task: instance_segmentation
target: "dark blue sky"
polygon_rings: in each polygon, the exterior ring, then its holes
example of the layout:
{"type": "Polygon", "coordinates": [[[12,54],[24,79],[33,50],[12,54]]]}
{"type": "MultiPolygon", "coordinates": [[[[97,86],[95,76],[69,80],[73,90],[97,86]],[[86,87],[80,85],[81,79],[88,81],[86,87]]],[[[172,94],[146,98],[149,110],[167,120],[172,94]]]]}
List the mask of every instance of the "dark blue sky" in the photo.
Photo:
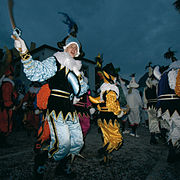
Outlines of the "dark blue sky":
{"type": "MultiPolygon", "coordinates": [[[[31,41],[36,42],[37,47],[45,44],[56,47],[57,42],[62,40],[67,35],[68,27],[63,23],[64,17],[57,12],[65,12],[76,22],[79,28],[78,37],[82,44],[84,52],[86,53],[85,57],[93,60],[100,53],[104,53],[104,64],[111,62],[117,67],[121,67],[120,75],[125,78],[130,79],[129,74],[136,73],[137,79],[145,73],[145,67],[150,60],[154,65],[158,64],[163,65],[169,64],[168,60],[164,59],[163,55],[168,49],[170,47],[177,52],[176,55],[180,59],[180,14],[177,12],[172,4],[176,0],[110,0],[59,0],[14,0],[14,13],[16,24],[22,31],[22,37],[26,42],[29,47],[31,41]]],[[[0,0],[0,5],[1,9],[0,14],[0,48],[7,46],[11,49],[13,46],[13,42],[10,37],[12,31],[9,19],[7,3],[7,0],[0,0]]]]}

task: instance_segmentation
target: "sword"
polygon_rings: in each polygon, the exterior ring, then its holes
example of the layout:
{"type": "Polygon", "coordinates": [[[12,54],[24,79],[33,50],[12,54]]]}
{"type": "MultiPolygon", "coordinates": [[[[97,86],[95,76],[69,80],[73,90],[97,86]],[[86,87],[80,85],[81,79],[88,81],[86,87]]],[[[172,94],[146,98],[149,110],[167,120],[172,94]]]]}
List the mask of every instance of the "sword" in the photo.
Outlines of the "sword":
{"type": "Polygon", "coordinates": [[[16,38],[20,37],[21,33],[21,30],[20,32],[19,28],[16,27],[13,15],[13,0],[8,0],[8,8],[9,12],[10,20],[12,26],[13,32],[13,36],[16,38]]]}

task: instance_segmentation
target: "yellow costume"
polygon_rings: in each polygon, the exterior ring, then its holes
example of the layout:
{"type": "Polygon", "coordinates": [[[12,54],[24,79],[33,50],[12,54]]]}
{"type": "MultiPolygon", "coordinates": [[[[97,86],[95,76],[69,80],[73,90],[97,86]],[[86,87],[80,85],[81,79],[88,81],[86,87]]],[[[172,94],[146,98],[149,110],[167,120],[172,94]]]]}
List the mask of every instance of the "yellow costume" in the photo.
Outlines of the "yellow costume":
{"type": "Polygon", "coordinates": [[[97,109],[100,113],[98,117],[98,125],[101,130],[103,138],[104,144],[103,142],[103,146],[99,151],[104,157],[104,162],[106,163],[109,159],[109,154],[114,150],[118,150],[121,145],[122,145],[123,139],[119,129],[120,129],[120,125],[117,118],[123,116],[126,112],[122,109],[121,108],[118,100],[119,96],[119,90],[115,83],[116,78],[116,74],[113,66],[111,62],[105,66],[102,70],[103,77],[104,83],[101,85],[100,90],[100,96],[96,97],[94,97],[90,96],[89,98],[91,102],[97,105],[97,109]]]}

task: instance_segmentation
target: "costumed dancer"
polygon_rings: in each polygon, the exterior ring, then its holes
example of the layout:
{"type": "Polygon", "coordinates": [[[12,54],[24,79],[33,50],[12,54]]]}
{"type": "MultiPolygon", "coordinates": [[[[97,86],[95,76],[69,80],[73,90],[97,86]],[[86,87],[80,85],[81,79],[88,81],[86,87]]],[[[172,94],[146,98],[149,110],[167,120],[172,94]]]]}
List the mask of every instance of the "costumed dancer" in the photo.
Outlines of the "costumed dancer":
{"type": "Polygon", "coordinates": [[[56,169],[56,174],[74,175],[71,170],[72,170],[72,161],[67,156],[72,155],[73,159],[75,155],[78,155],[84,143],[83,140],[83,136],[77,113],[72,102],[74,94],[78,98],[87,92],[88,86],[83,80],[80,73],[81,63],[73,58],[79,56],[80,52],[80,43],[77,38],[69,35],[61,42],[57,44],[64,48],[64,52],[57,52],[52,56],[46,59],[41,62],[33,59],[26,46],[24,41],[19,37],[11,37],[15,39],[15,48],[19,51],[24,68],[24,72],[29,80],[34,81],[42,82],[48,79],[48,85],[45,87],[50,89],[49,93],[49,97],[46,97],[48,100],[45,118],[39,130],[39,134],[37,142],[35,148],[36,155],[35,156],[35,172],[37,177],[42,178],[45,170],[44,164],[47,158],[47,156],[59,162],[59,163],[56,169]],[[44,145],[48,142],[47,146],[44,145]]]}
{"type": "Polygon", "coordinates": [[[97,105],[97,108],[100,113],[98,114],[98,118],[97,122],[100,129],[101,129],[103,141],[103,147],[98,150],[100,157],[103,157],[102,163],[104,164],[108,163],[111,157],[110,156],[113,150],[117,150],[121,147],[123,140],[122,136],[120,132],[120,125],[118,121],[118,117],[122,117],[126,112],[123,110],[121,108],[118,100],[119,96],[119,90],[117,86],[115,85],[116,81],[116,75],[114,67],[112,63],[110,63],[103,67],[102,71],[104,82],[101,86],[100,89],[100,96],[96,97],[89,96],[89,98],[92,103],[97,105]]]}
{"type": "Polygon", "coordinates": [[[131,76],[132,78],[128,86],[126,86],[130,89],[128,89],[128,93],[126,97],[126,100],[129,107],[129,112],[128,117],[130,125],[132,129],[130,135],[135,137],[139,137],[139,135],[137,133],[137,127],[139,126],[140,120],[140,108],[142,108],[143,104],[141,97],[138,90],[137,89],[139,86],[140,85],[136,83],[135,78],[135,74],[132,74],[131,76]]]}
{"type": "Polygon", "coordinates": [[[148,77],[146,81],[146,86],[144,89],[143,95],[144,109],[146,109],[148,114],[148,121],[149,129],[151,136],[150,140],[150,144],[157,144],[157,136],[160,132],[160,119],[161,118],[157,117],[156,105],[157,101],[157,90],[158,82],[154,76],[153,73],[153,69],[150,64],[149,65],[148,70],[149,68],[148,77]]]}
{"type": "Polygon", "coordinates": [[[156,66],[153,73],[158,80],[159,78],[158,91],[158,100],[157,104],[158,116],[161,116],[164,121],[166,121],[169,126],[168,140],[169,150],[168,156],[167,158],[167,162],[174,162],[179,159],[178,158],[177,151],[179,149],[180,143],[180,92],[180,88],[179,90],[180,84],[180,61],[175,58],[172,58],[172,62],[169,66],[169,68],[162,73],[160,68],[158,67],[160,66],[156,66]]]}
{"type": "Polygon", "coordinates": [[[27,131],[27,135],[30,136],[33,130],[36,136],[39,127],[40,121],[40,112],[38,108],[35,105],[36,96],[39,90],[41,85],[37,82],[34,82],[30,84],[30,87],[28,91],[25,95],[23,99],[23,103],[24,117],[23,122],[27,131]]]}
{"type": "Polygon", "coordinates": [[[1,92],[2,100],[0,110],[0,146],[3,147],[8,147],[7,139],[8,135],[12,132],[13,125],[13,121],[12,117],[13,111],[16,107],[15,106],[15,99],[17,98],[17,94],[15,90],[14,92],[14,88],[15,84],[13,80],[14,76],[14,69],[12,65],[10,65],[6,71],[2,80],[1,88],[1,92]]]}
{"type": "Polygon", "coordinates": [[[22,130],[23,129],[23,125],[24,113],[22,108],[23,100],[25,93],[25,87],[23,83],[19,80],[16,80],[15,83],[15,89],[17,93],[16,106],[15,110],[13,114],[13,129],[16,131],[22,130]]]}

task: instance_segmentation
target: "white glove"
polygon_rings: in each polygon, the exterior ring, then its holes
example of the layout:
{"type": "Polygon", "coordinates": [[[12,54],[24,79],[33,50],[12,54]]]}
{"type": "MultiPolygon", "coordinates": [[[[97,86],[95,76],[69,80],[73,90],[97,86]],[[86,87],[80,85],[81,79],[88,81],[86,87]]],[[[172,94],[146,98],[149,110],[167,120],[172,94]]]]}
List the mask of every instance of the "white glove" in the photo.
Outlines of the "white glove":
{"type": "Polygon", "coordinates": [[[40,114],[40,113],[39,109],[36,109],[35,112],[36,115],[40,114]]]}
{"type": "Polygon", "coordinates": [[[16,36],[12,35],[11,38],[14,39],[14,46],[17,50],[18,51],[23,54],[27,51],[27,47],[24,41],[24,40],[19,37],[14,37],[16,36]]]}
{"type": "Polygon", "coordinates": [[[116,116],[119,118],[121,118],[124,114],[124,112],[122,110],[119,115],[116,116]]]}
{"type": "Polygon", "coordinates": [[[75,96],[74,95],[73,104],[77,104],[80,100],[80,98],[78,98],[75,96]]]}
{"type": "Polygon", "coordinates": [[[96,109],[95,111],[95,108],[90,108],[90,110],[89,110],[91,115],[95,113],[96,109]]]}
{"type": "Polygon", "coordinates": [[[24,102],[22,106],[22,109],[25,110],[27,105],[27,102],[24,102]]]}

